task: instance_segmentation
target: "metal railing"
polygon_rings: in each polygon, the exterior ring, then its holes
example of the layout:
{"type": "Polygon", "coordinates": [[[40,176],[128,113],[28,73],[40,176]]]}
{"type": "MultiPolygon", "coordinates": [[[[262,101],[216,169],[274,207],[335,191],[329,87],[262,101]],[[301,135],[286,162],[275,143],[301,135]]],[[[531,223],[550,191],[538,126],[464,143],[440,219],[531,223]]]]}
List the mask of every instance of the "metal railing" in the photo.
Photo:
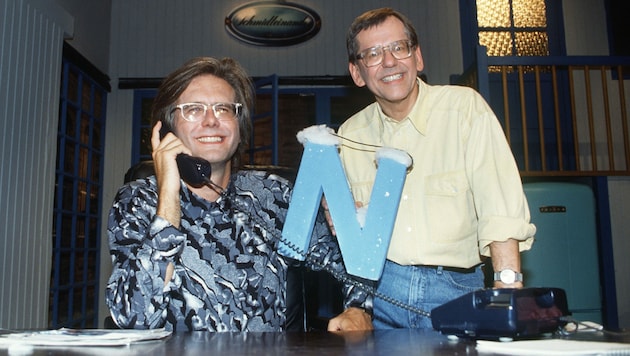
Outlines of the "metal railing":
{"type": "Polygon", "coordinates": [[[456,83],[473,87],[479,91],[489,103],[501,121],[507,137],[523,176],[595,176],[630,175],[630,136],[628,118],[630,95],[625,88],[630,74],[630,57],[587,56],[539,57],[488,57],[484,47],[479,47],[476,65],[459,77],[456,83]]]}

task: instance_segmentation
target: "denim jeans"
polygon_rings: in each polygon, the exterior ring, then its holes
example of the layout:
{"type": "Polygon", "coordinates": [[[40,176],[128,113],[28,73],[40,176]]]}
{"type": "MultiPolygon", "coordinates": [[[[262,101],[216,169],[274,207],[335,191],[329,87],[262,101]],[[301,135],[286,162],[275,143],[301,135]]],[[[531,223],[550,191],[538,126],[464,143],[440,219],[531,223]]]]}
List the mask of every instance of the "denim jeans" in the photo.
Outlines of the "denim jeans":
{"type": "MultiPolygon", "coordinates": [[[[432,309],[460,296],[484,287],[484,275],[480,265],[471,273],[459,273],[445,270],[440,267],[436,268],[417,266],[402,266],[387,260],[381,277],[378,284],[377,291],[387,296],[430,313],[432,309]]],[[[407,328],[426,329],[432,329],[431,319],[415,312],[394,305],[375,296],[374,301],[374,313],[373,324],[375,329],[407,328]]]]}

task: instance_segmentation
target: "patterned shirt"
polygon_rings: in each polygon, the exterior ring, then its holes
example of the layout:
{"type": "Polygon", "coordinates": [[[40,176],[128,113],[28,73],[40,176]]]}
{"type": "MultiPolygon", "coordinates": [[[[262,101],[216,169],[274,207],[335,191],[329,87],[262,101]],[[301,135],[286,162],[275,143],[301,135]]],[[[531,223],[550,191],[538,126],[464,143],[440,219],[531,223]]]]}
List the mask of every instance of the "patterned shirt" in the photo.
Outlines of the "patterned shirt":
{"type": "MultiPolygon", "coordinates": [[[[181,191],[181,228],[177,228],[156,214],[157,200],[157,188],[155,176],[125,184],[119,191],[109,215],[108,235],[113,264],[113,270],[106,289],[106,302],[116,323],[123,328],[165,328],[175,330],[241,331],[282,331],[286,321],[286,272],[288,264],[297,262],[288,259],[278,253],[277,248],[292,191],[290,182],[275,175],[256,171],[241,171],[233,176],[225,192],[213,203],[193,194],[183,183],[181,191]],[[166,266],[172,262],[175,267],[174,277],[165,285],[166,266]]],[[[319,263],[327,264],[335,271],[344,271],[338,246],[328,229],[323,214],[319,214],[308,254],[319,263]]],[[[363,290],[348,285],[344,287],[345,306],[361,306],[371,311],[371,297],[363,290]]]]}

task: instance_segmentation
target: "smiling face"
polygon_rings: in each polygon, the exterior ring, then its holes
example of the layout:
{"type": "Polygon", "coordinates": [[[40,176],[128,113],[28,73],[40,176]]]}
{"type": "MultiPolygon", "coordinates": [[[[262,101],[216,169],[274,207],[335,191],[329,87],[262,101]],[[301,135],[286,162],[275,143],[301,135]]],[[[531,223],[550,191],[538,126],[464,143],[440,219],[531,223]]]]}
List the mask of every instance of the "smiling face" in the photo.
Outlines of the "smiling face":
{"type": "MultiPolygon", "coordinates": [[[[174,121],[174,131],[177,137],[192,151],[192,155],[206,159],[215,166],[227,164],[233,156],[237,149],[240,140],[238,120],[236,118],[228,120],[219,120],[215,117],[212,109],[208,108],[205,118],[196,122],[191,122],[182,118],[180,110],[176,110],[174,121]]],[[[235,102],[235,93],[232,87],[224,80],[213,75],[205,74],[194,78],[182,93],[175,104],[188,103],[198,103],[211,104],[219,102],[235,102]]]]}
{"type": "MultiPolygon", "coordinates": [[[[381,64],[367,68],[361,59],[349,64],[349,71],[356,85],[361,87],[366,85],[373,94],[385,113],[395,119],[402,119],[408,114],[414,103],[418,93],[416,82],[418,72],[423,71],[423,62],[419,46],[415,46],[410,57],[403,59],[395,59],[390,52],[386,50],[381,64]]],[[[382,23],[359,32],[356,38],[359,45],[359,53],[369,48],[377,46],[385,46],[395,41],[408,39],[403,23],[395,17],[390,16],[382,23]]]]}

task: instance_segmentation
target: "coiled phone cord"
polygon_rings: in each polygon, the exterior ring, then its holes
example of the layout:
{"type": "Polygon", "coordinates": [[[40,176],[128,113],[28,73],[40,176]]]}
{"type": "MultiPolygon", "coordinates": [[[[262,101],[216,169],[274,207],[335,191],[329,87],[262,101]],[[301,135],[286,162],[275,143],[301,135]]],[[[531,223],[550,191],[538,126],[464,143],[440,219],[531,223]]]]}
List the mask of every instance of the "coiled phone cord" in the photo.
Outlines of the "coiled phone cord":
{"type": "MultiPolygon", "coordinates": [[[[283,237],[276,229],[271,227],[268,222],[256,215],[247,214],[254,222],[258,224],[275,238],[283,243],[296,253],[304,258],[308,262],[321,268],[326,271],[339,281],[343,283],[350,284],[376,297],[396,306],[429,318],[432,317],[430,313],[379,292],[374,287],[353,279],[345,273],[340,271],[335,271],[331,266],[322,263],[303,251],[297,246],[283,237]]],[[[247,207],[234,196],[231,200],[236,207],[243,212],[247,212],[247,207]]],[[[209,183],[216,188],[222,188],[213,183],[209,183]]]]}

